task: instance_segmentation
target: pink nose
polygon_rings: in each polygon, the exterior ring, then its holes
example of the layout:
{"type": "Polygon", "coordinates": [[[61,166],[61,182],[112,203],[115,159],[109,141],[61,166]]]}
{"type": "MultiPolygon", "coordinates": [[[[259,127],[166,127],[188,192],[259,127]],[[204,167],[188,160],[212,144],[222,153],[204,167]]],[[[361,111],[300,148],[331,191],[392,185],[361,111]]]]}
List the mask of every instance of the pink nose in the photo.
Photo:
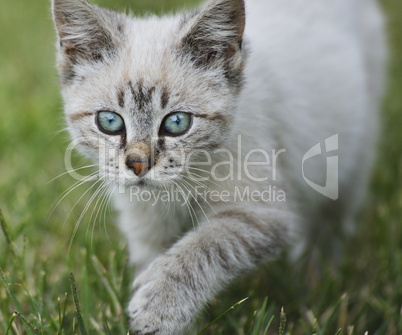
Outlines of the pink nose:
{"type": "Polygon", "coordinates": [[[151,166],[148,160],[144,160],[140,161],[135,159],[131,159],[126,162],[127,167],[131,169],[137,176],[141,177],[145,175],[149,170],[151,166]]]}

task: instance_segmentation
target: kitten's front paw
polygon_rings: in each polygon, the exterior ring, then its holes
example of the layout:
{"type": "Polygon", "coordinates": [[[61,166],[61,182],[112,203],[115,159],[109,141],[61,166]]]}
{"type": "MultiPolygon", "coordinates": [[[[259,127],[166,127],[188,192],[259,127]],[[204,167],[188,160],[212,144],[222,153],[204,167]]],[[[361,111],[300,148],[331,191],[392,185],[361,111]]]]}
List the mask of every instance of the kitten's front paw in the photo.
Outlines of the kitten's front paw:
{"type": "Polygon", "coordinates": [[[132,331],[133,329],[134,335],[156,335],[169,334],[164,328],[162,323],[163,319],[158,314],[156,311],[150,311],[147,301],[140,297],[134,296],[130,303],[129,308],[129,313],[132,331]]]}
{"type": "Polygon", "coordinates": [[[181,287],[180,283],[172,279],[169,274],[153,266],[140,275],[134,284],[136,291],[129,305],[129,315],[131,323],[131,328],[136,335],[178,335],[182,334],[187,330],[193,316],[191,304],[185,296],[186,287],[181,287]]]}

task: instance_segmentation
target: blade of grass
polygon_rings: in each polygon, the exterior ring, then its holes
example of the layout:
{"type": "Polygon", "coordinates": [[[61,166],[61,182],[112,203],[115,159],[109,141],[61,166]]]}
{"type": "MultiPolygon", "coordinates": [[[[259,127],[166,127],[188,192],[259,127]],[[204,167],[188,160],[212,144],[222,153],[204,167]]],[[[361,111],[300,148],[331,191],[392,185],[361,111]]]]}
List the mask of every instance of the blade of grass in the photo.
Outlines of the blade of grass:
{"type": "Polygon", "coordinates": [[[198,335],[200,335],[204,333],[205,331],[222,318],[231,311],[247,300],[248,300],[248,296],[247,298],[243,299],[232,306],[219,316],[215,319],[198,333],[198,335]]]}
{"type": "Polygon", "coordinates": [[[7,292],[9,296],[17,311],[22,311],[21,305],[19,303],[12,289],[10,288],[11,284],[7,279],[2,269],[0,267],[0,275],[5,286],[7,292]]]}
{"type": "Polygon", "coordinates": [[[84,249],[82,252],[82,259],[86,259],[83,266],[82,273],[81,279],[82,277],[81,294],[81,311],[84,319],[87,320],[90,314],[90,305],[92,300],[91,297],[91,291],[89,282],[88,265],[88,259],[86,250],[84,249]]]}
{"type": "Polygon", "coordinates": [[[346,296],[344,293],[341,298],[338,301],[334,307],[333,310],[323,326],[320,331],[320,334],[326,334],[326,330],[328,327],[335,314],[343,300],[347,297],[346,296]]]}
{"type": "Polygon", "coordinates": [[[96,271],[96,272],[103,283],[110,297],[113,302],[114,308],[117,315],[122,315],[123,313],[123,309],[120,301],[119,300],[117,291],[115,290],[110,281],[106,276],[107,272],[99,260],[95,255],[91,256],[92,263],[96,271]]]}
{"type": "Polygon", "coordinates": [[[280,322],[279,331],[279,335],[285,335],[286,324],[287,318],[286,320],[286,315],[284,311],[284,308],[282,307],[280,315],[280,322]]]}
{"type": "Polygon", "coordinates": [[[16,257],[16,254],[15,249],[10,237],[8,230],[8,226],[6,222],[1,209],[0,210],[0,222],[1,228],[5,237],[7,243],[9,247],[9,249],[13,256],[16,257]]]}
{"type": "Polygon", "coordinates": [[[111,332],[108,324],[106,320],[104,323],[105,328],[107,332],[107,335],[112,335],[112,333],[111,332]]]}
{"type": "MultiPolygon", "coordinates": [[[[0,267],[0,276],[5,286],[6,290],[6,291],[19,315],[21,315],[22,309],[22,308],[15,295],[13,290],[11,288],[11,284],[8,280],[2,269],[0,267]]],[[[32,334],[32,331],[24,322],[23,325],[25,329],[28,333],[32,334]]]]}
{"type": "Polygon", "coordinates": [[[70,285],[72,290],[73,298],[75,306],[75,311],[78,324],[80,330],[82,334],[83,335],[87,335],[87,333],[82,316],[80,310],[78,295],[77,285],[76,284],[73,273],[71,273],[70,276],[69,281],[70,279],[70,285]]]}
{"type": "Polygon", "coordinates": [[[59,296],[58,299],[58,305],[59,323],[59,329],[57,335],[61,335],[64,323],[66,311],[67,301],[67,293],[65,293],[65,296],[63,314],[61,311],[61,300],[59,296]]]}
{"type": "Polygon", "coordinates": [[[264,331],[263,335],[266,335],[269,329],[269,328],[271,325],[273,321],[274,317],[274,316],[273,314],[267,325],[264,331]]]}
{"type": "Polygon", "coordinates": [[[42,314],[40,313],[38,313],[38,333],[41,333],[39,334],[44,335],[43,330],[43,321],[42,314]]]}
{"type": "Polygon", "coordinates": [[[14,312],[10,319],[7,330],[6,331],[6,335],[9,335],[9,333],[12,327],[14,321],[17,316],[14,312]]]}
{"type": "Polygon", "coordinates": [[[36,312],[41,313],[40,304],[40,303],[35,300],[32,296],[30,292],[24,285],[21,284],[15,285],[18,286],[24,291],[26,296],[27,296],[31,306],[33,310],[38,311],[36,312]]]}
{"type": "Polygon", "coordinates": [[[61,330],[63,325],[63,320],[61,316],[61,300],[59,296],[58,298],[57,304],[58,308],[59,323],[59,327],[57,335],[60,335],[61,334],[61,330]]]}
{"type": "Polygon", "coordinates": [[[36,327],[30,322],[21,314],[19,312],[15,311],[14,314],[27,326],[36,334],[40,333],[39,332],[39,329],[36,327]]]}
{"type": "Polygon", "coordinates": [[[254,328],[252,334],[259,334],[260,330],[262,327],[263,320],[265,319],[265,312],[268,300],[268,298],[267,296],[264,300],[262,308],[260,310],[258,318],[254,328]]]}

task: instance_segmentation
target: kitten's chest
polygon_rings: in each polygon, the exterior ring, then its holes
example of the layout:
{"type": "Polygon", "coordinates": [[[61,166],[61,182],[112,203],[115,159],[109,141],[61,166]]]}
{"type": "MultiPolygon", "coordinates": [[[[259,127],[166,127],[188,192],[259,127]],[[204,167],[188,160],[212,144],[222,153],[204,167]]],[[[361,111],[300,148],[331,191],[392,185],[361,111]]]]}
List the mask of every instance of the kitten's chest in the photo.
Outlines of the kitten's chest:
{"type": "Polygon", "coordinates": [[[153,244],[168,246],[176,239],[190,229],[197,225],[197,217],[201,217],[199,213],[200,209],[194,203],[194,198],[190,195],[184,197],[173,189],[168,189],[155,191],[143,190],[137,193],[121,194],[116,194],[114,199],[115,205],[120,213],[118,222],[123,232],[142,239],[148,240],[153,244]]]}

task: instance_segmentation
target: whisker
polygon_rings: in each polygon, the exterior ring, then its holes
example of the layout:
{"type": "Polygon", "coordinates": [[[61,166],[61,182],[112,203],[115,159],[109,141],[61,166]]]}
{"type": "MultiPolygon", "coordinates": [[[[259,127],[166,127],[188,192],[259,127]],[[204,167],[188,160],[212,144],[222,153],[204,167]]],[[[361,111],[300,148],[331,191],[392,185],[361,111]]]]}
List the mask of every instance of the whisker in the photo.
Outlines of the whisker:
{"type": "MultiPolygon", "coordinates": [[[[95,213],[98,207],[98,205],[101,200],[107,184],[107,182],[105,179],[101,185],[100,185],[95,193],[92,197],[96,196],[97,198],[97,199],[92,210],[89,220],[90,226],[93,221],[93,217],[95,222],[97,218],[97,216],[96,214],[94,218],[94,212],[95,213]]],[[[88,234],[88,230],[87,228],[87,232],[88,234]]],[[[89,229],[89,226],[88,227],[89,229]]]]}
{"type": "Polygon", "coordinates": [[[56,203],[53,207],[48,217],[46,222],[48,222],[56,209],[59,205],[68,195],[81,186],[87,182],[95,180],[99,177],[95,175],[99,172],[95,171],[88,176],[82,180],[76,182],[65,191],[62,194],[56,202],[56,203]]]}
{"type": "MultiPolygon", "coordinates": [[[[86,190],[77,201],[72,208],[69,213],[66,219],[63,224],[63,226],[65,225],[72,212],[77,205],[87,193],[95,187],[101,181],[100,179],[97,181],[86,190]]],[[[69,254],[72,246],[73,241],[77,232],[80,222],[78,221],[75,225],[70,242],[68,250],[68,254],[69,254]]]]}
{"type": "Polygon", "coordinates": [[[187,179],[191,181],[192,182],[197,183],[197,185],[198,185],[211,192],[212,192],[212,189],[206,185],[202,183],[202,182],[185,175],[182,175],[182,177],[187,179]]]}
{"type": "Polygon", "coordinates": [[[79,219],[78,220],[78,224],[80,224],[82,220],[89,208],[92,203],[97,196],[101,191],[102,190],[104,185],[105,185],[105,181],[103,179],[102,182],[98,187],[96,190],[91,196],[84,208],[80,215],[79,219]]]}
{"type": "Polygon", "coordinates": [[[189,202],[189,201],[186,197],[184,191],[180,185],[179,186],[178,181],[171,180],[175,184],[179,191],[182,195],[184,199],[185,203],[190,215],[193,227],[194,229],[195,227],[193,212],[196,217],[198,223],[198,219],[196,214],[193,208],[189,202]]]}
{"type": "Polygon", "coordinates": [[[60,130],[52,132],[50,132],[50,134],[54,140],[58,135],[59,135],[64,132],[68,132],[70,130],[68,129],[70,128],[67,127],[63,128],[60,130]]]}
{"type": "Polygon", "coordinates": [[[107,190],[109,190],[109,194],[106,199],[104,212],[103,215],[103,224],[105,233],[108,239],[111,240],[108,233],[106,223],[106,216],[108,211],[109,216],[112,216],[111,210],[112,208],[111,203],[111,199],[113,195],[116,188],[116,184],[112,184],[112,187],[107,190]]]}
{"type": "Polygon", "coordinates": [[[46,183],[49,184],[59,178],[67,174],[69,174],[73,172],[75,172],[79,170],[95,167],[97,166],[96,164],[93,164],[85,166],[70,170],[64,172],[55,177],[46,183]]]}
{"type": "MultiPolygon", "coordinates": [[[[190,201],[189,197],[188,197],[184,199],[188,199],[186,201],[192,210],[196,220],[198,224],[199,226],[200,224],[197,213],[196,212],[194,209],[194,208],[190,201]]],[[[185,186],[187,185],[181,184],[180,186],[184,188],[187,192],[189,194],[194,198],[190,190],[185,186]]],[[[194,225],[193,223],[193,227],[195,227],[194,225]]],[[[184,180],[179,180],[181,181],[183,181],[184,180]]],[[[179,181],[178,182],[179,185],[179,181]]]]}
{"type": "MultiPolygon", "coordinates": [[[[225,188],[221,185],[218,184],[210,179],[208,179],[207,182],[212,184],[223,190],[225,190],[225,188]]],[[[190,167],[188,168],[193,169],[199,171],[208,172],[211,176],[212,177],[211,173],[210,172],[206,170],[198,169],[190,167]]],[[[191,173],[194,175],[200,178],[206,178],[202,176],[195,173],[191,173]]],[[[187,177],[189,177],[188,175],[187,177]]]]}
{"type": "MultiPolygon", "coordinates": [[[[187,179],[191,181],[192,182],[196,183],[200,186],[203,187],[211,192],[213,191],[207,186],[196,180],[192,180],[190,177],[183,175],[182,177],[187,179]]],[[[209,206],[214,212],[216,214],[217,214],[214,208],[209,202],[202,194],[203,193],[199,193],[199,194],[203,199],[209,206]]],[[[227,207],[227,204],[224,202],[221,203],[225,204],[223,205],[227,207]]],[[[194,190],[197,192],[197,190],[193,185],[194,190]]]]}
{"type": "Polygon", "coordinates": [[[97,220],[97,213],[94,217],[94,213],[97,212],[98,214],[97,209],[99,204],[107,188],[107,181],[104,181],[99,187],[97,191],[97,195],[96,195],[98,198],[95,203],[94,207],[92,210],[89,222],[92,222],[97,220]]]}
{"type": "MultiPolygon", "coordinates": [[[[205,198],[201,193],[199,194],[205,202],[211,209],[214,213],[216,215],[218,215],[214,207],[214,206],[211,205],[207,198],[205,198]]],[[[224,202],[220,202],[224,204],[223,205],[227,207],[227,204],[224,202]]]]}
{"type": "MultiPolygon", "coordinates": [[[[164,204],[166,203],[161,199],[159,200],[163,203],[164,207],[163,214],[162,212],[161,216],[164,220],[168,214],[170,206],[170,202],[168,197],[168,204],[164,204]]],[[[162,184],[162,188],[163,187],[165,192],[168,194],[169,192],[165,184],[162,184]]]]}
{"type": "Polygon", "coordinates": [[[91,226],[92,218],[92,217],[95,211],[97,213],[96,214],[94,218],[92,226],[91,241],[91,248],[93,245],[94,235],[96,223],[99,215],[102,211],[103,205],[108,193],[109,189],[109,184],[106,180],[105,183],[101,186],[102,190],[99,195],[91,214],[90,223],[91,226]],[[100,204],[99,208],[98,206],[99,202],[100,204]]]}
{"type": "MultiPolygon", "coordinates": [[[[195,166],[188,165],[186,168],[188,171],[189,169],[192,170],[206,173],[207,175],[212,176],[212,172],[210,170],[198,168],[194,167],[195,166]]],[[[217,177],[222,178],[223,178],[225,177],[220,174],[217,174],[217,177]]],[[[200,178],[205,178],[205,176],[200,176],[200,178]]]]}
{"type": "MultiPolygon", "coordinates": [[[[195,197],[190,191],[192,197],[199,207],[203,213],[209,224],[210,224],[209,218],[208,217],[206,213],[201,205],[197,199],[196,195],[195,197]]],[[[199,193],[197,191],[194,186],[184,180],[181,181],[187,185],[187,186],[191,187],[195,191],[197,195],[200,194],[203,199],[209,204],[207,200],[199,193]]],[[[210,206],[212,209],[211,205],[210,206]]]]}

